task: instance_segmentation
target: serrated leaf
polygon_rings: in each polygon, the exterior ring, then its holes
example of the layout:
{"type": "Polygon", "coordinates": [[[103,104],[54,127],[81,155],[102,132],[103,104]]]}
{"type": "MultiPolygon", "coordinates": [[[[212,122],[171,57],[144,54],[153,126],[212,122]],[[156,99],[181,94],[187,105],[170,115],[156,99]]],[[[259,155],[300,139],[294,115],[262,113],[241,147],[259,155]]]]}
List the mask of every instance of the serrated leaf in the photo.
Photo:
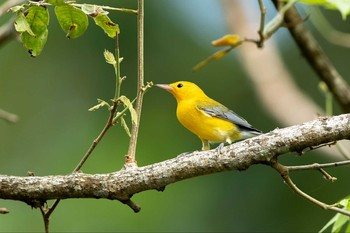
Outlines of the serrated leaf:
{"type": "Polygon", "coordinates": [[[110,19],[106,14],[102,14],[100,13],[93,17],[93,18],[96,24],[97,25],[102,28],[107,35],[112,38],[113,38],[118,34],[120,33],[119,26],[110,20],[110,19]]]}
{"type": "Polygon", "coordinates": [[[121,119],[121,125],[124,129],[128,136],[131,137],[131,134],[126,122],[123,117],[119,118],[121,119]]]}
{"type": "Polygon", "coordinates": [[[114,56],[110,51],[106,50],[104,52],[104,56],[107,63],[114,65],[116,64],[116,61],[114,56]]]}
{"type": "Polygon", "coordinates": [[[62,29],[67,33],[66,37],[70,39],[70,38],[74,39],[79,37],[84,34],[88,26],[88,19],[85,13],[81,10],[70,5],[66,4],[62,5],[59,5],[55,7],[55,13],[62,29]]]}
{"type": "Polygon", "coordinates": [[[36,36],[35,35],[30,26],[23,12],[19,12],[16,17],[15,22],[15,28],[17,32],[22,33],[24,32],[28,32],[29,35],[34,36],[36,36]]]}
{"type": "Polygon", "coordinates": [[[100,99],[96,99],[98,100],[98,104],[94,106],[87,110],[90,111],[95,111],[104,106],[107,106],[110,110],[110,105],[105,101],[100,99]]]}
{"type": "Polygon", "coordinates": [[[32,57],[38,56],[41,53],[43,48],[46,43],[48,35],[48,31],[47,26],[49,22],[49,17],[48,12],[46,8],[41,6],[32,6],[28,8],[26,13],[25,18],[31,30],[30,34],[27,30],[21,33],[21,40],[23,44],[28,50],[32,57]]]}
{"type": "Polygon", "coordinates": [[[126,107],[127,107],[131,115],[131,119],[134,124],[137,125],[138,123],[138,117],[136,112],[132,104],[129,99],[125,96],[120,96],[119,99],[124,105],[126,107]]]}

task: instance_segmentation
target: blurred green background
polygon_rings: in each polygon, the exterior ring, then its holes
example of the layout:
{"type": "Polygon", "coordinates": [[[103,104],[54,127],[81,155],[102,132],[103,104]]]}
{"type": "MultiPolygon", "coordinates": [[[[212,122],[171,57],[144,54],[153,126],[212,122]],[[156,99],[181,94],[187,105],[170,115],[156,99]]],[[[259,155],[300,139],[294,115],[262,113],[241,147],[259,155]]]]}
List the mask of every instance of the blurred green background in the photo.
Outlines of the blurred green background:
{"type": "MultiPolygon", "coordinates": [[[[28,170],[40,176],[70,173],[103,127],[109,113],[104,109],[94,112],[86,111],[97,103],[97,97],[108,101],[114,94],[114,69],[104,61],[103,52],[105,48],[113,52],[114,41],[107,37],[90,19],[90,26],[83,37],[73,40],[67,40],[50,8],[49,38],[42,54],[32,59],[19,42],[13,40],[0,48],[0,108],[15,113],[21,118],[15,125],[0,120],[0,174],[25,176],[28,170]]],[[[333,215],[300,198],[287,187],[277,173],[267,166],[256,165],[243,172],[228,172],[199,177],[169,185],[164,192],[148,191],[134,195],[133,200],[142,207],[141,213],[134,214],[128,207],[116,201],[100,200],[66,200],[61,202],[51,218],[51,232],[60,232],[175,231],[240,232],[274,231],[285,232],[313,232],[319,230],[333,215]]],[[[281,126],[263,109],[240,63],[239,55],[235,52],[218,61],[213,62],[198,72],[192,74],[191,69],[195,64],[215,51],[209,43],[227,33],[220,0],[179,0],[175,1],[147,0],[145,8],[145,80],[157,83],[168,83],[180,80],[188,80],[196,82],[211,96],[237,112],[258,128],[266,132],[281,126]]],[[[180,125],[175,116],[175,99],[163,90],[154,87],[145,95],[137,151],[138,166],[143,166],[171,158],[183,152],[196,150],[201,147],[200,140],[180,125]]],[[[118,125],[109,131],[82,169],[86,173],[109,173],[121,169],[128,146],[128,137],[118,125]]],[[[132,99],[136,92],[137,59],[136,40],[136,16],[112,11],[109,16],[121,27],[120,42],[121,54],[124,58],[121,74],[127,76],[121,92],[132,99]]],[[[338,177],[338,181],[332,184],[325,181],[317,172],[302,172],[292,175],[296,183],[306,192],[323,201],[332,203],[350,193],[347,178],[350,174],[347,167],[332,169],[331,174],[338,177]]],[[[281,30],[276,36],[282,55],[300,87],[318,103],[322,104],[323,98],[317,88],[318,78],[308,66],[286,31],[281,30]]],[[[7,207],[12,213],[0,216],[0,232],[36,232],[44,230],[40,212],[20,202],[0,200],[0,207],[7,207]]],[[[348,61],[349,50],[329,44],[314,31],[323,46],[345,78],[349,75],[348,61]]],[[[292,154],[282,156],[282,161],[287,164],[301,164],[330,161],[315,151],[302,157],[292,154]]],[[[117,1],[98,1],[98,4],[137,9],[137,1],[121,0],[117,1]]],[[[342,30],[348,29],[349,21],[341,21],[339,12],[326,12],[327,16],[337,23],[342,30]]],[[[251,1],[252,7],[257,10],[257,2],[251,1]]],[[[1,23],[10,17],[8,13],[1,23]]]]}

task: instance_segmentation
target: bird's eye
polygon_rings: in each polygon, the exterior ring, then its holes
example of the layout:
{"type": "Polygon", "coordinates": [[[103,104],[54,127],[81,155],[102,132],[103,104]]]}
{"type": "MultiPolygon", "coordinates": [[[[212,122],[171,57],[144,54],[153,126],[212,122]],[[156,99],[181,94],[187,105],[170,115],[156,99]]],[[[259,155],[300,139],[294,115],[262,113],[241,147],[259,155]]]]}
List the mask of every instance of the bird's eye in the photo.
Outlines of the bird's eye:
{"type": "Polygon", "coordinates": [[[183,87],[183,85],[184,84],[180,83],[176,86],[179,88],[183,87]]]}

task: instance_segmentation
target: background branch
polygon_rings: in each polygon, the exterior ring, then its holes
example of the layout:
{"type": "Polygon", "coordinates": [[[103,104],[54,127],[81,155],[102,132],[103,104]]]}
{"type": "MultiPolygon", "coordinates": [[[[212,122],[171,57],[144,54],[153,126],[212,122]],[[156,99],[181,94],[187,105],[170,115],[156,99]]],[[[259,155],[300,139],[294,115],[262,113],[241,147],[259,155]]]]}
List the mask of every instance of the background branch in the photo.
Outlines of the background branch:
{"type": "MultiPolygon", "coordinates": [[[[318,113],[322,115],[324,111],[306,94],[299,88],[291,74],[288,71],[288,66],[283,61],[275,39],[271,39],[264,45],[264,49],[258,50],[255,45],[246,43],[234,52],[238,53],[243,67],[247,73],[246,78],[250,79],[257,95],[260,101],[269,114],[279,121],[280,125],[288,126],[298,124],[315,118],[318,113]],[[266,67],[272,67],[267,69],[266,67]]],[[[256,21],[256,15],[261,13],[257,12],[251,15],[245,10],[243,1],[232,1],[226,0],[222,3],[230,33],[241,35],[251,38],[253,38],[259,26],[256,21]]],[[[328,147],[323,147],[322,151],[332,158],[336,157],[343,158],[344,156],[336,149],[328,147]]],[[[349,144],[344,141],[338,143],[349,150],[349,144]]]]}
{"type": "MultiPolygon", "coordinates": [[[[310,65],[318,75],[321,80],[325,82],[330,90],[331,91],[342,108],[344,112],[350,112],[350,90],[349,86],[342,76],[338,72],[332,63],[319,45],[317,41],[310,32],[304,24],[303,20],[300,16],[294,6],[285,12],[284,20],[286,24],[289,31],[305,57],[310,65]]],[[[275,7],[278,1],[274,0],[275,7]]]]}

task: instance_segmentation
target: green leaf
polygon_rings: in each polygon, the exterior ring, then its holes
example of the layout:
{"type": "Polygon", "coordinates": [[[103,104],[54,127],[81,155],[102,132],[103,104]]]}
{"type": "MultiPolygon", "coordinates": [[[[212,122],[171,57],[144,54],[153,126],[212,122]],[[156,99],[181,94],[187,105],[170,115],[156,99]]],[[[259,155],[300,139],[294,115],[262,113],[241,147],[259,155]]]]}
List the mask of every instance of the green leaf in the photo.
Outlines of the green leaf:
{"type": "Polygon", "coordinates": [[[25,8],[24,5],[19,5],[12,7],[8,10],[14,12],[15,13],[21,11],[25,8]]]}
{"type": "Polygon", "coordinates": [[[128,136],[131,137],[131,134],[129,129],[126,123],[126,122],[122,116],[121,119],[121,124],[128,136]]]}
{"type": "Polygon", "coordinates": [[[349,233],[350,231],[350,224],[348,222],[347,228],[345,230],[346,233],[349,233]]]}
{"type": "Polygon", "coordinates": [[[96,99],[98,100],[98,104],[94,106],[87,110],[90,111],[95,111],[99,109],[100,107],[107,106],[110,110],[110,105],[105,101],[100,99],[96,99]]]}
{"type": "MultiPolygon", "coordinates": [[[[324,232],[326,229],[332,225],[333,225],[331,233],[336,233],[338,232],[343,228],[346,223],[349,223],[349,219],[349,217],[341,214],[339,213],[337,213],[333,218],[329,220],[326,224],[319,232],[320,233],[324,232]]],[[[349,200],[350,196],[348,196],[346,197],[337,203],[339,205],[343,207],[343,209],[349,210],[350,208],[350,202],[349,200]]],[[[346,232],[349,232],[350,228],[349,224],[348,225],[346,232]]]]}
{"type": "Polygon", "coordinates": [[[43,48],[46,43],[48,35],[48,31],[47,29],[39,36],[32,37],[34,36],[32,36],[27,32],[22,33],[21,38],[23,45],[27,48],[30,55],[34,57],[38,56],[42,52],[43,48]]]}
{"type": "Polygon", "coordinates": [[[67,4],[63,4],[65,5],[59,5],[55,7],[55,12],[60,25],[63,30],[67,33],[66,37],[70,39],[70,38],[74,39],[79,37],[84,34],[88,26],[88,19],[86,15],[83,11],[72,6],[67,4]]]}
{"type": "Polygon", "coordinates": [[[27,48],[32,57],[38,56],[41,52],[43,48],[46,43],[48,35],[48,31],[47,26],[49,22],[49,17],[48,12],[46,8],[42,6],[30,6],[25,14],[25,18],[31,30],[29,30],[21,18],[18,22],[22,25],[18,25],[20,29],[27,29],[21,34],[21,38],[23,45],[27,48]]]}
{"type": "Polygon", "coordinates": [[[299,0],[299,2],[315,5],[321,5],[326,8],[339,10],[340,14],[341,13],[343,20],[345,20],[348,14],[349,16],[350,12],[350,0],[299,0]]]}
{"type": "Polygon", "coordinates": [[[118,32],[119,35],[120,31],[119,26],[110,20],[110,18],[105,14],[98,13],[94,18],[93,16],[93,18],[96,24],[97,25],[103,29],[104,31],[109,37],[114,38],[118,32]]]}
{"type": "Polygon", "coordinates": [[[326,0],[327,3],[336,8],[339,10],[342,16],[343,20],[345,20],[347,16],[350,12],[350,0],[326,0]]]}
{"type": "Polygon", "coordinates": [[[23,12],[19,12],[16,17],[15,22],[15,28],[17,32],[22,33],[24,32],[28,32],[29,35],[34,36],[36,36],[35,35],[30,26],[23,12]]]}
{"type": "Polygon", "coordinates": [[[332,230],[333,233],[337,233],[340,232],[340,231],[344,225],[345,224],[348,222],[349,217],[341,214],[336,218],[336,220],[333,225],[332,230]]]}
{"type": "Polygon", "coordinates": [[[52,5],[56,6],[65,4],[64,0],[46,0],[46,2],[52,5]]]}
{"type": "Polygon", "coordinates": [[[31,6],[26,13],[26,15],[25,16],[27,21],[30,26],[31,30],[33,31],[36,36],[39,36],[47,30],[47,26],[49,23],[49,14],[47,9],[45,8],[47,7],[39,6],[31,6]]]}
{"type": "Polygon", "coordinates": [[[326,229],[336,222],[340,215],[338,212],[332,219],[329,219],[331,220],[327,222],[325,226],[323,226],[323,228],[318,232],[320,233],[324,232],[326,229]]]}
{"type": "Polygon", "coordinates": [[[129,99],[125,96],[121,96],[118,98],[122,103],[123,101],[124,107],[125,105],[128,109],[131,115],[131,119],[134,124],[137,125],[138,123],[138,117],[136,112],[132,104],[129,99]]]}

